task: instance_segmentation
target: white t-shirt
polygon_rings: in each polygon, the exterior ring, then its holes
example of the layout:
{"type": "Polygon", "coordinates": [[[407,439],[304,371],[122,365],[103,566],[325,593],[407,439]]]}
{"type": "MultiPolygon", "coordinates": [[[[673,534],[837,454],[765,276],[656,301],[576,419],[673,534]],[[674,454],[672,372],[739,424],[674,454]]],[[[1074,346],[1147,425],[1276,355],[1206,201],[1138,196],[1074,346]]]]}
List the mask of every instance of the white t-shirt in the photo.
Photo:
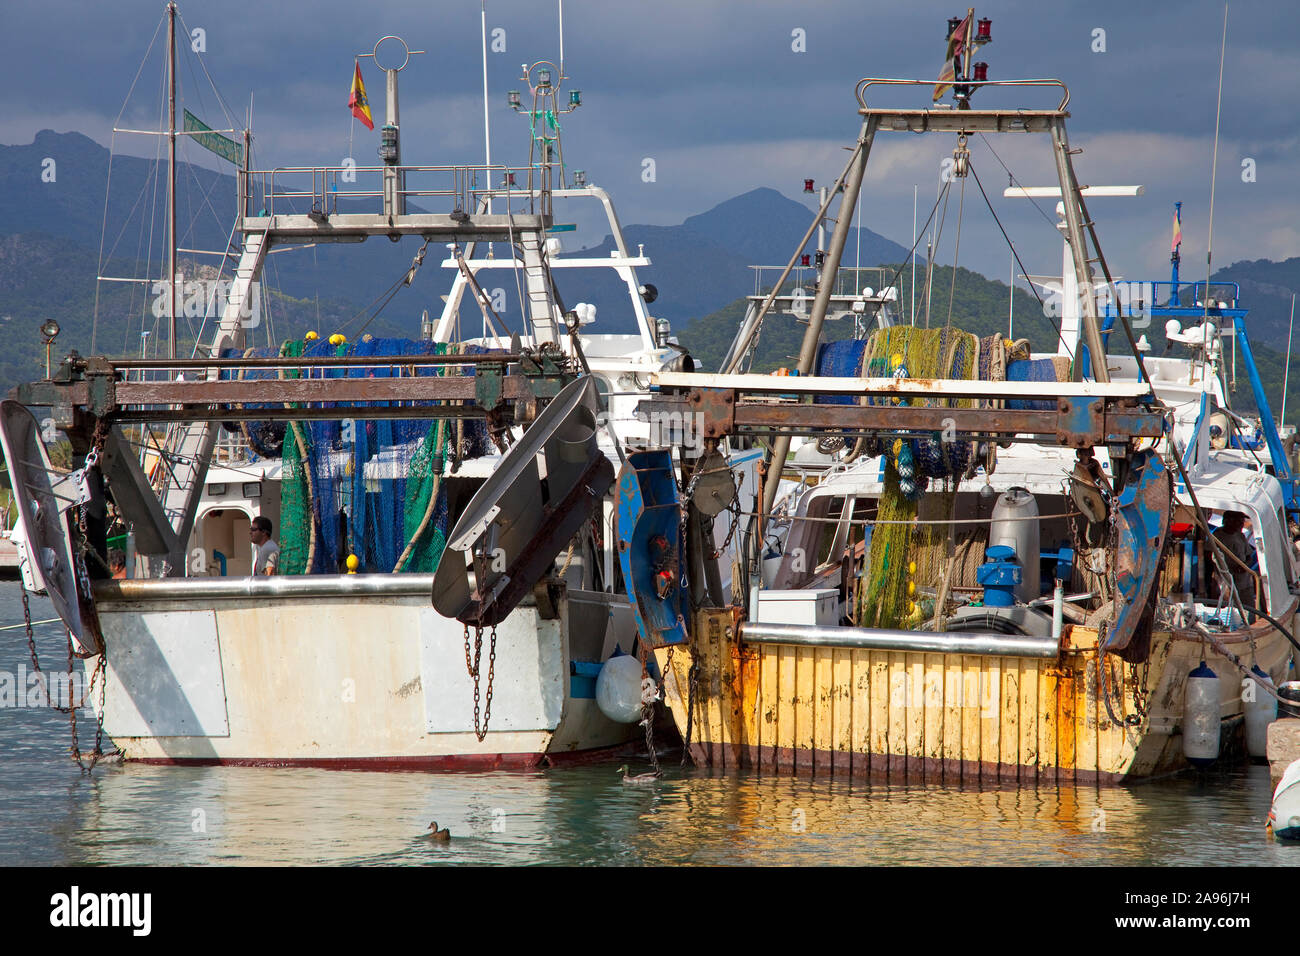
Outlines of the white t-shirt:
{"type": "Polygon", "coordinates": [[[274,570],[278,566],[279,546],[273,539],[268,538],[263,544],[255,547],[253,574],[259,576],[265,574],[268,566],[274,570]]]}

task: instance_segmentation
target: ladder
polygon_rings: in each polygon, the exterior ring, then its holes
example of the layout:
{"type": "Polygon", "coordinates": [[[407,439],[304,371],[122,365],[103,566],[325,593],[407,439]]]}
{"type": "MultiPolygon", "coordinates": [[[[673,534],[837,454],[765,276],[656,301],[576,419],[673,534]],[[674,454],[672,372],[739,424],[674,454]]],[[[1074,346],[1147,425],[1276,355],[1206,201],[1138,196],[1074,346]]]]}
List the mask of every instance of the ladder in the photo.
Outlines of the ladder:
{"type": "Polygon", "coordinates": [[[529,318],[533,328],[535,344],[539,346],[548,343],[560,344],[560,317],[553,297],[550,272],[546,260],[546,252],[543,235],[540,231],[527,230],[520,235],[520,242],[523,258],[529,318]]]}

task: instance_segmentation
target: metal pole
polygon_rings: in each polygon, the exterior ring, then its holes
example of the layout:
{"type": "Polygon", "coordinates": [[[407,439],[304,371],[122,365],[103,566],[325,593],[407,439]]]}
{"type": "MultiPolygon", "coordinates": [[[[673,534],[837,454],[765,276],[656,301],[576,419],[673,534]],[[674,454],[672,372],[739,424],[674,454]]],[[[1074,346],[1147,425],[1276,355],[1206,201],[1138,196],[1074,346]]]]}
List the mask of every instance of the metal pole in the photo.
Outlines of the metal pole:
{"type": "Polygon", "coordinates": [[[1010,288],[1009,301],[1009,310],[1008,339],[1014,340],[1014,283],[1015,267],[1014,244],[1011,244],[1011,258],[1009,284],[1010,288]]]}
{"type": "Polygon", "coordinates": [[[915,247],[917,243],[917,230],[916,226],[917,216],[917,205],[918,185],[914,183],[913,224],[912,236],[913,240],[911,251],[909,255],[911,260],[910,307],[910,315],[911,325],[915,326],[916,311],[915,306],[915,290],[916,268],[915,247]]]}
{"type": "MultiPolygon", "coordinates": [[[[1078,284],[1084,340],[1089,349],[1094,381],[1110,382],[1104,348],[1101,338],[1091,272],[1088,263],[1080,211],[1079,188],[1069,158],[1069,147],[1063,119],[1057,116],[1051,120],[1051,132],[1067,227],[1067,236],[1078,284]]],[[[1075,377],[1078,381],[1082,373],[1080,364],[1075,361],[1075,377]]]]}
{"type": "Polygon", "coordinates": [[[169,67],[168,71],[169,87],[168,103],[169,125],[169,188],[169,275],[168,279],[169,299],[168,313],[169,323],[169,358],[177,358],[176,325],[176,253],[177,249],[176,220],[176,122],[175,114],[176,96],[176,54],[175,31],[176,3],[168,3],[169,28],[168,39],[169,67]]]}
{"type": "Polygon", "coordinates": [[[1292,336],[1294,328],[1294,316],[1296,296],[1294,292],[1291,301],[1290,321],[1286,351],[1284,361],[1284,374],[1283,391],[1279,421],[1279,427],[1285,427],[1285,416],[1289,370],[1291,359],[1292,336]]]}
{"type": "MultiPolygon", "coordinates": [[[[482,1],[482,66],[483,88],[483,105],[485,144],[485,163],[489,168],[486,174],[488,178],[487,187],[491,189],[491,166],[488,80],[487,60],[486,23],[486,0],[482,1]]],[[[487,201],[487,213],[492,215],[492,200],[490,190],[487,201]]],[[[489,258],[493,257],[491,253],[491,245],[489,245],[489,258]]],[[[561,73],[562,71],[562,56],[561,58],[561,73]]]]}
{"type": "MultiPolygon", "coordinates": [[[[839,215],[824,261],[823,275],[836,276],[851,223],[851,217],[843,214],[844,209],[857,201],[878,119],[870,114],[865,121],[850,165],[839,215]]],[[[807,375],[813,369],[823,324],[833,289],[833,282],[820,282],[801,347],[798,365],[798,375],[807,375]]],[[[768,460],[768,475],[761,511],[770,513],[776,498],[790,443],[789,436],[782,435],[775,439],[768,460]]]]}

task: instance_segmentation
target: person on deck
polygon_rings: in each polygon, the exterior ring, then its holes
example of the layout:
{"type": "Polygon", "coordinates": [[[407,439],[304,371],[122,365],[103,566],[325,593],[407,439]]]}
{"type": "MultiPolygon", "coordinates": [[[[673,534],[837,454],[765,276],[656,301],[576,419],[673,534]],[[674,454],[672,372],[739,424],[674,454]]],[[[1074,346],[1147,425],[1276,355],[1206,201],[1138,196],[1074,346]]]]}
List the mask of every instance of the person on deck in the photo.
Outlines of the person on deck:
{"type": "Polygon", "coordinates": [[[1237,560],[1227,559],[1226,564],[1242,603],[1248,606],[1254,606],[1256,602],[1254,576],[1250,569],[1256,566],[1256,550],[1243,532],[1246,522],[1246,516],[1240,511],[1226,511],[1223,516],[1221,527],[1214,532],[1215,539],[1237,560]]]}
{"type": "Polygon", "coordinates": [[[279,547],[272,537],[272,522],[264,516],[257,516],[251,522],[249,532],[250,539],[255,549],[253,568],[253,576],[272,575],[276,573],[279,556],[279,547]]]}

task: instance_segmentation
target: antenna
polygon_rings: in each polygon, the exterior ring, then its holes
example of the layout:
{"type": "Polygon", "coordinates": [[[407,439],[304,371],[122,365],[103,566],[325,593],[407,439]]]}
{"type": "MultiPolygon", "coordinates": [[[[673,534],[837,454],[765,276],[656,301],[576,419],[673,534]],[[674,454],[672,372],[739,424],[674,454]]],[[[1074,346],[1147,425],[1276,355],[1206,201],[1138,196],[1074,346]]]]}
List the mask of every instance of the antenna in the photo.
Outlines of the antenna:
{"type": "Polygon", "coordinates": [[[485,147],[485,165],[489,168],[487,172],[488,180],[487,214],[492,214],[491,181],[491,165],[488,80],[487,61],[486,0],[482,0],[481,24],[482,28],[482,66],[483,88],[483,104],[485,147]]]}
{"type": "Polygon", "coordinates": [[[1221,102],[1223,79],[1224,57],[1226,50],[1226,35],[1228,15],[1228,4],[1225,0],[1223,29],[1218,86],[1218,98],[1216,106],[1215,130],[1208,229],[1207,236],[1207,277],[1205,293],[1203,299],[1205,312],[1203,321],[1208,321],[1208,313],[1210,301],[1210,281],[1212,270],[1212,238],[1216,176],[1217,172],[1217,152],[1221,111],[1221,102]]]}
{"type": "Polygon", "coordinates": [[[563,0],[557,0],[558,6],[559,28],[559,57],[558,68],[561,80],[565,79],[564,68],[564,42],[563,19],[563,0]]]}

